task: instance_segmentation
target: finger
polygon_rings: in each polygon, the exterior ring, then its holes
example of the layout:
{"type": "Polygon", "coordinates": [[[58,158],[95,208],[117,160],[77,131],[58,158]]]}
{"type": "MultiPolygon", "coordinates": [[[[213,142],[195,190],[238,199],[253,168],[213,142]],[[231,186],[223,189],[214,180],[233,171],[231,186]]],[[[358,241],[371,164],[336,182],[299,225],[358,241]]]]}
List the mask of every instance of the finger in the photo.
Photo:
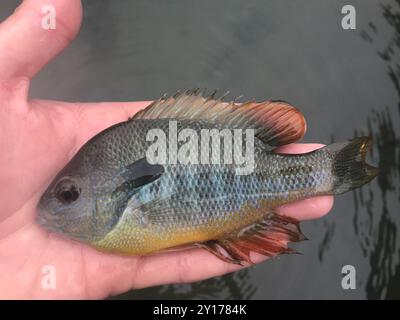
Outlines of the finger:
{"type": "Polygon", "coordinates": [[[138,111],[147,107],[152,101],[139,101],[137,102],[114,102],[92,103],[87,103],[79,104],[78,110],[80,122],[82,129],[79,139],[78,138],[79,143],[84,143],[89,139],[101,131],[115,124],[125,121],[134,116],[138,111]]]}
{"type": "MultiPolygon", "coordinates": [[[[98,298],[125,292],[132,289],[137,289],[159,285],[175,283],[185,283],[198,281],[232,272],[244,268],[237,265],[227,263],[221,260],[204,250],[200,249],[193,249],[180,252],[160,253],[152,256],[136,257],[120,257],[104,253],[100,253],[91,248],[87,248],[85,251],[86,271],[88,283],[97,283],[96,290],[92,295],[98,298]],[[97,280],[101,278],[101,283],[97,280]]],[[[257,257],[256,263],[264,258],[257,257]]]]}
{"type": "Polygon", "coordinates": [[[0,52],[0,76],[1,80],[12,80],[16,78],[31,78],[45,65],[68,45],[76,35],[80,27],[82,12],[80,0],[25,0],[10,17],[0,25],[0,46],[2,49],[0,52]]]}
{"type": "MultiPolygon", "coordinates": [[[[236,271],[244,268],[241,266],[225,262],[216,257],[210,253],[202,249],[193,249],[180,252],[159,254],[158,255],[142,257],[138,267],[134,283],[135,288],[139,288],[163,284],[174,283],[188,283],[198,281],[236,271]]],[[[266,257],[258,257],[254,262],[259,262],[266,257]]]]}
{"type": "Polygon", "coordinates": [[[319,196],[315,197],[306,199],[282,206],[277,210],[279,214],[290,216],[299,220],[308,220],[320,218],[327,214],[332,208],[334,199],[333,196],[319,196]]]}
{"type": "MultiPolygon", "coordinates": [[[[90,103],[72,103],[56,101],[34,99],[30,101],[30,107],[36,112],[40,114],[46,115],[51,118],[57,119],[62,115],[64,125],[71,122],[76,130],[65,130],[64,135],[68,148],[73,147],[76,151],[85,143],[96,134],[113,125],[127,120],[140,110],[149,105],[152,101],[124,102],[112,102],[90,103]],[[73,145],[69,142],[74,141],[73,145]],[[78,125],[79,130],[76,129],[78,125]]],[[[70,154],[74,155],[74,150],[69,150],[70,154]]]]}

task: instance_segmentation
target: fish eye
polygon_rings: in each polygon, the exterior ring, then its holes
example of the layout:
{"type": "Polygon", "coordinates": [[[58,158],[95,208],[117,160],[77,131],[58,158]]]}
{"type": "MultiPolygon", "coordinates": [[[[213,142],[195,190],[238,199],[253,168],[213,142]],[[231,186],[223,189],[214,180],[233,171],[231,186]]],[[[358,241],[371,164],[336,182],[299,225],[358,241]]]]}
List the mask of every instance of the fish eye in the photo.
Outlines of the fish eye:
{"type": "Polygon", "coordinates": [[[63,203],[65,204],[69,204],[75,201],[79,198],[81,191],[81,189],[77,187],[73,181],[69,179],[62,179],[57,185],[55,189],[55,193],[58,200],[63,203]]]}

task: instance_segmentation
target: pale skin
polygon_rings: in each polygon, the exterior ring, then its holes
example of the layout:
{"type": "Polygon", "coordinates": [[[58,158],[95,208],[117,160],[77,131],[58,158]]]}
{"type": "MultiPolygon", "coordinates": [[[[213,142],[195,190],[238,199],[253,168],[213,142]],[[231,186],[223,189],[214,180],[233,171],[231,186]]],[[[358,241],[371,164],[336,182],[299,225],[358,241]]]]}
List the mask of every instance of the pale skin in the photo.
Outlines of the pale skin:
{"type": "MultiPolygon", "coordinates": [[[[30,81],[47,63],[68,46],[80,28],[82,12],[80,0],[25,0],[15,13],[0,25],[0,222],[0,298],[89,298],[98,299],[125,292],[129,290],[164,284],[197,281],[235,271],[242,267],[223,262],[201,248],[142,257],[125,257],[103,253],[81,244],[49,232],[35,224],[36,207],[41,195],[56,174],[88,139],[107,127],[127,119],[137,111],[147,106],[150,102],[104,103],[75,103],[28,99],[30,81]],[[45,30],[41,28],[42,6],[52,4],[57,11],[57,30],[45,30]],[[42,268],[47,265],[54,265],[56,272],[56,290],[45,290],[42,286],[42,268]]],[[[320,218],[329,212],[333,204],[333,197],[327,196],[314,198],[291,204],[279,209],[280,213],[304,220],[320,218]]],[[[279,148],[281,152],[298,153],[310,151],[323,146],[319,144],[293,144],[279,148]]],[[[253,259],[259,263],[264,259],[254,254],[253,259]]]]}

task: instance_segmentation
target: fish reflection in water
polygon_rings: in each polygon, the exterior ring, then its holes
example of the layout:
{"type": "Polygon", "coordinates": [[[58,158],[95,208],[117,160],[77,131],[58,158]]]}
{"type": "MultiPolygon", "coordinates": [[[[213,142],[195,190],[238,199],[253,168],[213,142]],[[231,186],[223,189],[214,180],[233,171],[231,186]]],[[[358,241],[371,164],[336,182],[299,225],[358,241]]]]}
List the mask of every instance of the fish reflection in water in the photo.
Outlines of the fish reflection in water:
{"type": "Polygon", "coordinates": [[[399,296],[399,292],[395,293],[392,289],[400,287],[399,271],[400,241],[397,231],[400,227],[399,205],[400,195],[399,181],[400,167],[399,157],[400,153],[399,144],[400,140],[396,134],[393,124],[398,115],[392,115],[387,108],[386,110],[373,114],[369,119],[369,133],[374,139],[376,148],[374,155],[379,157],[380,174],[378,180],[379,190],[374,190],[369,186],[363,190],[354,192],[355,212],[353,222],[355,231],[358,237],[364,256],[368,257],[371,269],[366,284],[367,298],[374,299],[389,298],[399,296]]]}

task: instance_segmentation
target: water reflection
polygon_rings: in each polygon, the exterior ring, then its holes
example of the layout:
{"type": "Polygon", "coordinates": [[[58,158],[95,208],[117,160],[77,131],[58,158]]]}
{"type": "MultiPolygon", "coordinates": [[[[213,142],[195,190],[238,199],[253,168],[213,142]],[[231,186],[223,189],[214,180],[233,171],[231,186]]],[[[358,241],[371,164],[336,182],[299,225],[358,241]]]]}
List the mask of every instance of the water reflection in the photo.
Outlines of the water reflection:
{"type": "MultiPolygon", "coordinates": [[[[399,60],[400,50],[400,0],[395,0],[396,5],[395,8],[389,4],[385,5],[382,5],[383,15],[387,22],[394,30],[394,34],[391,40],[383,51],[379,52],[380,57],[387,62],[390,77],[400,97],[400,67],[398,63],[399,60]]],[[[400,101],[398,105],[400,112],[400,101]]]]}
{"type": "Polygon", "coordinates": [[[325,234],[322,241],[318,247],[318,258],[320,262],[322,262],[324,257],[324,254],[329,250],[331,241],[333,240],[333,237],[335,233],[335,223],[326,219],[327,220],[323,220],[323,226],[325,230],[325,234]]]}
{"type": "Polygon", "coordinates": [[[400,170],[400,163],[399,159],[400,151],[399,145],[400,140],[395,131],[393,121],[398,121],[398,114],[392,115],[386,108],[383,112],[376,112],[368,118],[369,128],[368,134],[372,136],[375,142],[375,148],[373,158],[379,156],[379,164],[380,172],[378,179],[380,194],[369,185],[354,192],[355,210],[354,221],[354,229],[358,237],[364,254],[369,260],[371,269],[366,284],[367,297],[373,299],[390,298],[393,291],[389,291],[387,287],[400,288],[400,280],[397,276],[398,272],[400,246],[397,231],[400,226],[400,219],[398,209],[398,203],[400,195],[400,191],[398,182],[400,170]]]}
{"type": "MultiPolygon", "coordinates": [[[[368,134],[372,136],[375,142],[372,158],[379,157],[379,164],[380,172],[378,179],[380,194],[369,185],[354,192],[355,212],[353,223],[355,232],[358,236],[364,255],[369,259],[371,269],[366,284],[367,297],[371,299],[390,299],[399,297],[400,289],[400,264],[399,259],[400,253],[399,236],[397,231],[400,227],[399,205],[400,195],[399,179],[400,173],[400,139],[398,131],[399,115],[387,107],[383,110],[376,111],[368,117],[368,134]]],[[[398,61],[400,50],[400,1],[396,1],[396,7],[388,5],[382,5],[383,15],[387,22],[395,31],[393,36],[383,51],[379,51],[379,55],[387,64],[389,76],[400,97],[400,88],[399,84],[400,72],[398,61]]],[[[365,29],[361,35],[363,39],[372,42],[372,38],[365,29]]],[[[374,24],[370,23],[370,29],[376,34],[379,30],[374,24]]]]}

